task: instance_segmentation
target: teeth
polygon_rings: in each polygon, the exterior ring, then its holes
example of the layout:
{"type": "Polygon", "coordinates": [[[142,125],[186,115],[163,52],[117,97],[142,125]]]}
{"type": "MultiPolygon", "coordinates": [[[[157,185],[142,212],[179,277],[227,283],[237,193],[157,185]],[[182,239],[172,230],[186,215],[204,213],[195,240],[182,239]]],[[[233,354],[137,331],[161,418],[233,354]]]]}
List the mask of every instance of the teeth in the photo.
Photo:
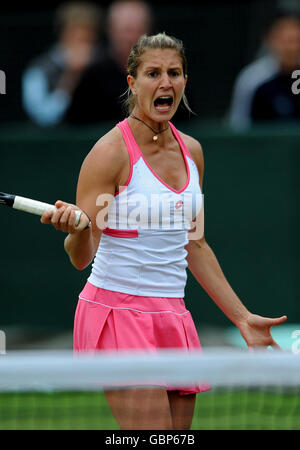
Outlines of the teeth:
{"type": "Polygon", "coordinates": [[[156,109],[165,110],[170,108],[169,104],[168,106],[156,106],[156,109]]]}

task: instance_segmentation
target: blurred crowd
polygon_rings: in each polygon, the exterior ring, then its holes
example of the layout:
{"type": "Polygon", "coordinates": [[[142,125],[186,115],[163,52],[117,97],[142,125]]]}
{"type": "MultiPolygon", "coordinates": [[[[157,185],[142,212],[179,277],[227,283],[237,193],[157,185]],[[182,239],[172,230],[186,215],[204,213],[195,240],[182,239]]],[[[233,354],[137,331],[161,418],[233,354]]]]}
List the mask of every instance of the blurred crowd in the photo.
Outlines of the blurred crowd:
{"type": "Polygon", "coordinates": [[[229,116],[230,125],[237,130],[246,129],[254,123],[278,122],[295,121],[300,119],[300,95],[296,95],[292,89],[293,79],[292,75],[295,71],[300,69],[300,20],[298,14],[279,12],[271,21],[264,36],[261,49],[261,55],[251,63],[242,69],[238,75],[234,85],[229,116]]]}
{"type": "MultiPolygon", "coordinates": [[[[23,107],[30,120],[41,126],[54,126],[61,123],[82,124],[92,124],[104,120],[118,121],[124,117],[122,106],[122,96],[127,90],[126,71],[127,59],[131,48],[142,34],[154,32],[154,20],[153,13],[148,3],[142,0],[117,0],[112,2],[106,12],[95,3],[79,2],[71,2],[60,5],[55,14],[54,26],[56,42],[41,55],[36,56],[27,66],[22,76],[22,97],[23,107]]],[[[244,130],[256,122],[300,120],[300,96],[292,92],[292,74],[300,68],[300,20],[297,14],[289,12],[281,12],[271,19],[261,43],[260,54],[256,59],[241,70],[234,81],[227,119],[230,126],[236,130],[244,130]]]]}
{"type": "Polygon", "coordinates": [[[75,124],[86,124],[95,123],[101,120],[118,120],[122,118],[122,107],[121,96],[127,90],[126,71],[127,59],[131,48],[137,41],[141,35],[150,33],[152,29],[152,13],[148,4],[138,0],[117,0],[111,4],[105,17],[102,9],[95,4],[84,2],[72,2],[63,4],[56,10],[54,25],[57,40],[50,49],[30,62],[22,77],[22,96],[24,109],[33,122],[42,126],[52,126],[63,122],[75,124]],[[102,38],[105,30],[108,42],[104,43],[102,38]]]}

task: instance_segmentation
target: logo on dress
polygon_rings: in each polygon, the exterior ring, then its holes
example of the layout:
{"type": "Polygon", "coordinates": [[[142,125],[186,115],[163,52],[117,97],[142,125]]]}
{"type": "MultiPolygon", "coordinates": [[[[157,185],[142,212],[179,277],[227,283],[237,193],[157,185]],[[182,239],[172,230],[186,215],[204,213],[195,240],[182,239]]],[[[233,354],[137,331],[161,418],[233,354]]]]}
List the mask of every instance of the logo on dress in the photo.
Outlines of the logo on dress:
{"type": "Polygon", "coordinates": [[[183,202],[184,201],[180,200],[176,202],[175,207],[177,209],[181,208],[183,204],[183,202]]]}

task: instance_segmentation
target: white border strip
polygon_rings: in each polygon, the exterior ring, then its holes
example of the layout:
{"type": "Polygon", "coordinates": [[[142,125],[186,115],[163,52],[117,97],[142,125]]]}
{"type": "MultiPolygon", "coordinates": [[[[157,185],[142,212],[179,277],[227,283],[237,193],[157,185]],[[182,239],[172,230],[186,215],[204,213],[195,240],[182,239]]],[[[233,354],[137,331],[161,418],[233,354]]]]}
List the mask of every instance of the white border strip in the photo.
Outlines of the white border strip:
{"type": "Polygon", "coordinates": [[[84,301],[100,305],[108,308],[120,310],[129,310],[141,313],[150,314],[170,313],[181,316],[182,315],[189,314],[189,311],[183,312],[185,313],[177,313],[171,310],[153,311],[143,311],[132,308],[126,307],[116,307],[104,304],[104,303],[93,301],[80,296],[79,295],[79,299],[84,300],[84,301]]]}

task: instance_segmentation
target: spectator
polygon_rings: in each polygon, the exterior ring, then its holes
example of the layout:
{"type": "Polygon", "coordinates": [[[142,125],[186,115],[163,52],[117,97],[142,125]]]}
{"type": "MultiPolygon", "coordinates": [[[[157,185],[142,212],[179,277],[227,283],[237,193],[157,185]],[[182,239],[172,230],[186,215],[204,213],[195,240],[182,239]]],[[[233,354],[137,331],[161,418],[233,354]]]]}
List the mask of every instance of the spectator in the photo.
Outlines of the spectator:
{"type": "Polygon", "coordinates": [[[122,70],[123,74],[126,73],[127,62],[130,51],[132,47],[142,35],[150,33],[153,21],[152,14],[148,5],[146,2],[137,0],[116,0],[110,7],[108,12],[107,27],[107,31],[109,39],[109,54],[116,64],[122,70]]]}
{"type": "MultiPolygon", "coordinates": [[[[84,74],[90,66],[94,64],[101,52],[98,43],[101,27],[102,12],[97,6],[87,3],[73,2],[60,5],[55,16],[55,28],[58,38],[57,42],[48,51],[31,62],[24,72],[22,79],[22,88],[23,106],[29,117],[36,123],[43,126],[55,125],[68,120],[68,117],[72,117],[72,98],[79,87],[84,74]]],[[[86,113],[82,111],[82,116],[86,113]]]]}
{"type": "Polygon", "coordinates": [[[152,13],[147,3],[143,1],[135,0],[117,0],[110,5],[107,14],[107,24],[106,28],[108,41],[107,47],[103,56],[97,63],[90,67],[82,81],[81,89],[76,92],[73,99],[72,121],[76,123],[81,116],[82,107],[84,108],[86,121],[92,123],[101,120],[118,121],[123,118],[122,101],[120,97],[128,88],[126,77],[127,60],[132,46],[136,43],[141,35],[150,33],[152,26],[152,13]],[[93,96],[93,102],[88,101],[91,95],[93,96]]]}
{"type": "Polygon", "coordinates": [[[300,67],[300,21],[298,17],[290,14],[281,14],[272,23],[266,35],[265,45],[267,50],[266,54],[243,69],[238,76],[234,86],[229,120],[232,127],[238,130],[246,128],[256,121],[286,120],[294,120],[300,118],[300,96],[294,95],[291,89],[292,83],[292,72],[300,67]]]}

